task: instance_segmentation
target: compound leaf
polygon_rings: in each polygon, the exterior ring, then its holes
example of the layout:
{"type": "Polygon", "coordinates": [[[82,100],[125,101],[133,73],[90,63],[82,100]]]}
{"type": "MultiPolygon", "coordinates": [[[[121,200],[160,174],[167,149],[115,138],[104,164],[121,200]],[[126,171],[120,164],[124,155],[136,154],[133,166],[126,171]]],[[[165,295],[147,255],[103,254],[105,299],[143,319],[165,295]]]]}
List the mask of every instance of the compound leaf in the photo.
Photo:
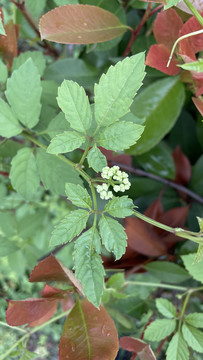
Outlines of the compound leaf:
{"type": "Polygon", "coordinates": [[[18,119],[24,125],[29,128],[33,128],[38,122],[41,109],[40,99],[42,90],[40,83],[40,76],[37,69],[30,57],[26,62],[13,72],[12,76],[8,79],[7,84],[7,89],[5,93],[7,99],[18,119]]]}
{"type": "Polygon", "coordinates": [[[106,158],[102,153],[97,147],[95,144],[89,151],[87,157],[88,163],[90,167],[91,167],[97,172],[101,171],[106,165],[107,167],[107,162],[106,158]]]}
{"type": "Polygon", "coordinates": [[[109,252],[113,252],[116,258],[116,260],[120,259],[123,254],[125,253],[125,249],[127,245],[126,241],[127,237],[123,227],[119,222],[109,217],[107,217],[103,215],[100,220],[99,223],[99,229],[102,240],[102,243],[109,252]]]}
{"type": "Polygon", "coordinates": [[[145,339],[152,341],[159,341],[167,337],[168,336],[175,330],[176,326],[176,320],[162,319],[160,320],[156,320],[149,325],[145,331],[145,336],[144,334],[145,339]]]}
{"type": "Polygon", "coordinates": [[[79,207],[87,208],[91,209],[92,205],[92,201],[91,198],[86,189],[79,185],[68,183],[66,183],[65,190],[67,196],[70,201],[75,205],[79,207]]]}
{"type": "Polygon", "coordinates": [[[131,146],[135,144],[142,134],[144,130],[144,128],[142,125],[138,125],[130,122],[121,121],[110,125],[110,126],[106,127],[100,132],[97,140],[99,144],[100,145],[106,149],[116,151],[127,149],[131,146]]]}
{"type": "Polygon", "coordinates": [[[70,80],[64,80],[58,90],[58,96],[57,100],[59,106],[64,113],[67,120],[72,128],[80,132],[85,133],[90,128],[92,120],[92,115],[90,106],[88,98],[83,88],[76,83],[70,80]]]}
{"type": "Polygon", "coordinates": [[[115,197],[107,203],[104,209],[104,211],[108,212],[111,216],[121,218],[125,218],[123,217],[129,216],[133,214],[133,209],[134,205],[132,200],[127,197],[129,196],[123,196],[121,197],[115,197]]]}
{"type": "Polygon", "coordinates": [[[166,299],[160,298],[156,300],[156,306],[159,312],[164,316],[168,318],[173,318],[177,316],[177,312],[175,306],[169,301],[166,299]]]}
{"type": "Polygon", "coordinates": [[[15,116],[15,115],[12,110],[7,103],[0,98],[0,135],[4,137],[9,138],[17,135],[21,133],[22,131],[23,130],[15,116]]]}
{"type": "Polygon", "coordinates": [[[115,66],[111,66],[108,70],[107,73],[102,75],[98,84],[95,85],[95,118],[98,124],[102,126],[110,125],[115,122],[129,111],[129,108],[138,90],[142,84],[142,81],[145,75],[144,68],[145,70],[144,59],[144,53],[139,53],[139,54],[126,58],[122,61],[118,62],[115,66]]]}
{"type": "Polygon", "coordinates": [[[192,349],[198,352],[203,353],[203,332],[192,326],[187,324],[183,324],[182,329],[183,336],[185,340],[192,349]]]}
{"type": "Polygon", "coordinates": [[[203,314],[201,313],[192,313],[190,314],[185,317],[185,320],[188,324],[198,328],[203,328],[203,314]]]}
{"type": "Polygon", "coordinates": [[[88,300],[93,303],[97,307],[99,307],[101,298],[103,292],[104,276],[104,269],[102,265],[102,260],[100,256],[96,252],[95,254],[94,248],[98,247],[98,243],[100,243],[99,235],[96,227],[93,227],[87,231],[80,236],[75,243],[75,247],[73,255],[75,267],[75,274],[78,279],[82,284],[84,293],[88,300]]]}
{"type": "Polygon", "coordinates": [[[203,282],[203,263],[202,261],[197,263],[195,263],[195,260],[196,254],[187,254],[189,255],[185,255],[181,256],[183,260],[184,264],[186,268],[190,274],[194,279],[200,281],[202,284],[203,282]]]}
{"type": "Polygon", "coordinates": [[[19,150],[16,156],[12,159],[10,177],[13,188],[27,200],[33,200],[39,187],[40,183],[39,176],[37,170],[36,161],[31,148],[24,148],[19,150]]]}
{"type": "Polygon", "coordinates": [[[166,354],[167,355],[166,360],[189,360],[189,351],[186,343],[181,334],[182,333],[177,332],[173,337],[169,344],[166,354]]]}
{"type": "Polygon", "coordinates": [[[82,230],[86,228],[86,225],[89,215],[88,211],[80,209],[71,212],[58,224],[52,234],[52,236],[50,240],[50,246],[54,246],[62,244],[72,240],[75,236],[78,236],[81,232],[82,230]]]}
{"type": "Polygon", "coordinates": [[[50,144],[47,149],[47,152],[53,154],[59,154],[73,151],[81,146],[85,140],[85,137],[78,133],[79,132],[71,131],[66,131],[56,136],[52,139],[50,144]]]}

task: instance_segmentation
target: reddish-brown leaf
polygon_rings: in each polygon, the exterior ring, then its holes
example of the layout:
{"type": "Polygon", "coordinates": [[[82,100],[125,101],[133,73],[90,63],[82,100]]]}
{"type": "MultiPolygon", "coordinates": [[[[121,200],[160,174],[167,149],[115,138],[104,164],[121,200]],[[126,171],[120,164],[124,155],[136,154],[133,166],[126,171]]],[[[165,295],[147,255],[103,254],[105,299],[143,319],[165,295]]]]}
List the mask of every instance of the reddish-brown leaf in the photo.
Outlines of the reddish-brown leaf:
{"type": "MultiPolygon", "coordinates": [[[[203,12],[203,1],[201,0],[190,0],[190,4],[191,2],[192,4],[199,12],[203,12]]],[[[193,14],[189,8],[187,6],[184,1],[185,0],[180,0],[176,6],[177,7],[182,10],[188,13],[193,15],[193,14]]]]}
{"type": "Polygon", "coordinates": [[[171,50],[175,41],[176,41],[179,36],[179,33],[183,25],[182,19],[180,17],[174,9],[171,8],[165,11],[161,11],[157,16],[154,23],[153,32],[155,37],[158,44],[162,44],[164,45],[171,50]]]}
{"type": "Polygon", "coordinates": [[[67,268],[58,260],[52,255],[51,255],[46,258],[38,263],[33,270],[30,276],[29,281],[32,282],[37,282],[56,281],[60,281],[70,283],[83,295],[82,288],[80,283],[75,277],[75,276],[72,271],[67,268]]]}
{"type": "Polygon", "coordinates": [[[158,199],[153,202],[145,211],[145,215],[153,219],[156,219],[160,217],[163,213],[163,207],[159,197],[158,199]]]}
{"type": "MultiPolygon", "coordinates": [[[[183,227],[185,223],[188,214],[189,208],[189,206],[182,206],[184,207],[179,207],[173,208],[162,214],[158,219],[161,223],[165,224],[172,227],[183,227]]],[[[169,234],[167,233],[166,233],[167,235],[169,234]]]]}
{"type": "Polygon", "coordinates": [[[203,73],[199,73],[192,71],[191,73],[195,88],[195,95],[198,97],[202,95],[203,93],[203,73]]]}
{"type": "Polygon", "coordinates": [[[54,314],[57,308],[58,300],[54,299],[42,299],[35,298],[31,299],[27,299],[23,301],[8,300],[8,307],[6,313],[6,319],[8,324],[12,326],[19,326],[24,324],[28,324],[31,327],[37,326],[49,320],[54,314]]]}
{"type": "Polygon", "coordinates": [[[127,336],[120,338],[120,346],[124,349],[137,354],[138,355],[140,360],[156,360],[156,358],[150,346],[150,345],[139,339],[137,339],[130,337],[127,336]]]}
{"type": "Polygon", "coordinates": [[[104,42],[115,38],[123,34],[127,29],[126,25],[121,24],[119,19],[112,13],[96,6],[86,5],[67,5],[58,7],[50,11],[40,18],[39,27],[42,39],[46,39],[55,42],[73,44],[84,44],[104,42]]]}
{"type": "Polygon", "coordinates": [[[199,98],[192,97],[193,102],[199,111],[202,116],[203,116],[203,97],[199,97],[199,98]]]}
{"type": "Polygon", "coordinates": [[[70,291],[58,289],[59,288],[55,288],[47,284],[46,284],[42,292],[42,297],[45,298],[50,298],[55,299],[53,298],[60,300],[61,303],[64,311],[66,311],[74,306],[75,302],[73,298],[69,295],[70,291]]]}
{"type": "Polygon", "coordinates": [[[68,316],[64,325],[63,334],[60,341],[59,350],[59,360],[64,360],[68,359],[73,360],[101,360],[99,359],[106,360],[115,359],[119,348],[117,331],[114,323],[105,308],[101,306],[99,311],[91,303],[86,300],[79,302],[78,301],[68,316]]]}
{"type": "Polygon", "coordinates": [[[159,256],[164,254],[167,252],[166,249],[164,242],[160,239],[159,235],[154,231],[153,226],[150,225],[138,219],[134,218],[126,218],[125,223],[126,235],[127,233],[128,239],[128,246],[132,249],[140,253],[150,257],[159,256]]]}
{"type": "Polygon", "coordinates": [[[126,154],[119,154],[119,155],[114,153],[114,152],[110,150],[106,150],[106,149],[100,147],[101,152],[106,156],[108,163],[112,163],[115,162],[129,166],[133,165],[132,164],[132,157],[130,155],[126,154]]]}
{"type": "Polygon", "coordinates": [[[0,35],[0,52],[5,60],[9,69],[11,68],[13,60],[13,58],[17,56],[17,42],[19,29],[18,25],[13,24],[13,22],[11,21],[6,25],[4,26],[7,36],[0,35]]]}
{"type": "Polygon", "coordinates": [[[173,152],[173,154],[172,155],[174,160],[176,172],[175,182],[181,184],[186,185],[190,181],[191,175],[191,167],[190,163],[188,159],[183,153],[181,150],[180,146],[177,146],[173,152]]]}
{"type": "Polygon", "coordinates": [[[155,44],[150,47],[150,48],[146,58],[145,64],[169,75],[176,75],[180,72],[180,68],[175,65],[179,63],[178,62],[175,57],[174,55],[168,68],[167,65],[170,55],[170,51],[165,45],[159,44],[155,44]]]}
{"type": "MultiPolygon", "coordinates": [[[[195,53],[202,51],[203,47],[203,34],[201,34],[197,35],[191,36],[179,42],[179,48],[178,52],[183,58],[184,60],[184,55],[188,56],[189,58],[194,60],[195,62],[196,60],[195,53]]],[[[179,36],[182,36],[190,33],[196,31],[203,29],[197,19],[193,16],[184,24],[180,32],[179,36]]]]}

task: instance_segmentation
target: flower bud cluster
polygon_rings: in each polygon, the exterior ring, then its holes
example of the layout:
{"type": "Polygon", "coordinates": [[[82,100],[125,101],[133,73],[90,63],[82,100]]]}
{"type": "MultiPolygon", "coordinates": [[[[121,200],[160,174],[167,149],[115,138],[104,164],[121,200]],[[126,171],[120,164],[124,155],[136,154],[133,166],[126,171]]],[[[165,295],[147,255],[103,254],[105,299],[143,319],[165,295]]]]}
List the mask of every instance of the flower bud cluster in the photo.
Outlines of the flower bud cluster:
{"type": "Polygon", "coordinates": [[[104,167],[100,176],[104,179],[110,180],[108,184],[105,183],[97,186],[97,192],[101,194],[100,195],[101,199],[103,199],[107,200],[113,197],[113,192],[108,190],[110,185],[112,185],[115,192],[119,192],[117,191],[123,192],[127,190],[129,190],[131,184],[130,184],[127,173],[120,170],[118,166],[114,166],[110,168],[108,167],[104,167]]]}

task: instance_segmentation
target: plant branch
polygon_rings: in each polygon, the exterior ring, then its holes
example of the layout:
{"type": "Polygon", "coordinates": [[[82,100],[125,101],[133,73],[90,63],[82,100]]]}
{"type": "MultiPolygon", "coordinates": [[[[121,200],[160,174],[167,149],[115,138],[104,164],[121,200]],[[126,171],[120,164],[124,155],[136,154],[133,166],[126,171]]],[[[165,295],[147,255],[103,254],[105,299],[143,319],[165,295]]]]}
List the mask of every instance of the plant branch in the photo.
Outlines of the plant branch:
{"type": "Polygon", "coordinates": [[[183,0],[187,6],[191,11],[201,25],[202,27],[203,25],[203,17],[201,15],[198,11],[189,0],[183,0]]]}
{"type": "Polygon", "coordinates": [[[131,37],[127,46],[124,52],[123,57],[124,57],[128,56],[131,50],[132,46],[134,42],[141,30],[144,25],[148,19],[150,17],[155,13],[160,10],[163,6],[163,5],[158,6],[154,9],[151,12],[152,4],[149,4],[141,20],[136,29],[132,31],[131,36],[131,37]]]}
{"type": "MultiPolygon", "coordinates": [[[[35,32],[38,38],[41,38],[40,33],[37,27],[32,19],[27,12],[25,6],[25,2],[20,3],[14,0],[11,0],[11,1],[19,10],[32,28],[35,32]]],[[[42,40],[42,43],[39,45],[41,46],[46,49],[47,49],[49,53],[51,53],[54,57],[58,57],[59,54],[58,54],[57,50],[52,47],[46,40],[42,40]]]]}
{"type": "Polygon", "coordinates": [[[136,175],[141,176],[147,177],[160,182],[186,194],[201,204],[203,204],[203,198],[189,189],[181,185],[174,183],[174,182],[164,178],[161,178],[160,176],[150,173],[147,172],[143,170],[134,168],[134,167],[122,164],[116,162],[112,162],[112,164],[114,164],[127,171],[136,175]]]}
{"type": "Polygon", "coordinates": [[[72,310],[70,309],[54,317],[48,321],[36,327],[30,331],[28,332],[13,344],[10,348],[5,354],[0,357],[0,360],[2,360],[6,359],[21,342],[29,338],[31,335],[40,330],[46,326],[49,325],[54,322],[69,314],[69,312],[72,310]]]}

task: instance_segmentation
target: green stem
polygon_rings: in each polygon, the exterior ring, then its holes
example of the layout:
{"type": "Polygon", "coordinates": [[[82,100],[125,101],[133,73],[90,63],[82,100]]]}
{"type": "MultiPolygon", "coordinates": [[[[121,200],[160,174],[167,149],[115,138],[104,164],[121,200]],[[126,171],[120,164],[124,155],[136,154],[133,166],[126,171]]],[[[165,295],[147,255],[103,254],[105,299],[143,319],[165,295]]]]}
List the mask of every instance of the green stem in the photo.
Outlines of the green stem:
{"type": "Polygon", "coordinates": [[[162,229],[173,234],[182,238],[187,239],[199,244],[203,244],[203,238],[201,234],[185,230],[181,228],[173,228],[148,217],[146,215],[142,214],[135,210],[134,211],[134,215],[140,219],[152,225],[162,229]]]}
{"type": "Polygon", "coordinates": [[[71,310],[70,309],[65,312],[54,317],[45,323],[42,324],[37,327],[36,327],[27,333],[23,336],[17,341],[13,344],[9,350],[0,357],[0,360],[2,360],[6,359],[19,344],[23,341],[30,337],[31,335],[40,330],[46,326],[54,322],[67,315],[68,315],[71,310]]]}
{"type": "Polygon", "coordinates": [[[136,281],[127,281],[126,280],[125,285],[135,285],[140,286],[155,287],[169,289],[183,291],[188,291],[188,289],[187,287],[172,285],[160,283],[152,283],[136,281]]]}
{"type": "Polygon", "coordinates": [[[79,166],[81,166],[84,162],[87,156],[89,150],[91,146],[92,140],[89,140],[89,141],[85,150],[82,156],[78,165],[79,166]]]}
{"type": "Polygon", "coordinates": [[[201,25],[202,27],[203,25],[203,18],[196,8],[195,8],[189,0],[184,0],[184,1],[187,6],[191,11],[196,18],[199,22],[201,25]]]}
{"type": "Polygon", "coordinates": [[[18,327],[12,326],[11,326],[8,324],[4,322],[0,321],[0,325],[8,328],[12,330],[15,330],[22,333],[27,333],[27,331],[18,327]]]}
{"type": "Polygon", "coordinates": [[[178,326],[178,333],[180,333],[182,324],[183,322],[184,315],[186,310],[187,305],[189,301],[189,299],[193,291],[192,290],[191,288],[189,291],[188,289],[188,292],[185,298],[182,308],[180,316],[180,318],[178,326]]]}
{"type": "MultiPolygon", "coordinates": [[[[59,154],[57,155],[53,155],[55,156],[64,162],[68,165],[72,167],[89,183],[90,183],[91,179],[81,168],[77,167],[75,163],[65,157],[65,156],[59,154]]],[[[46,151],[47,150],[47,146],[43,144],[36,139],[34,138],[26,132],[25,131],[21,134],[33,143],[46,151]]]]}
{"type": "Polygon", "coordinates": [[[199,35],[199,34],[203,33],[203,29],[193,32],[190,33],[182,36],[177,39],[174,44],[171,51],[168,62],[166,66],[167,67],[169,67],[173,54],[178,43],[180,41],[187,38],[195,35],[199,35]]]}

